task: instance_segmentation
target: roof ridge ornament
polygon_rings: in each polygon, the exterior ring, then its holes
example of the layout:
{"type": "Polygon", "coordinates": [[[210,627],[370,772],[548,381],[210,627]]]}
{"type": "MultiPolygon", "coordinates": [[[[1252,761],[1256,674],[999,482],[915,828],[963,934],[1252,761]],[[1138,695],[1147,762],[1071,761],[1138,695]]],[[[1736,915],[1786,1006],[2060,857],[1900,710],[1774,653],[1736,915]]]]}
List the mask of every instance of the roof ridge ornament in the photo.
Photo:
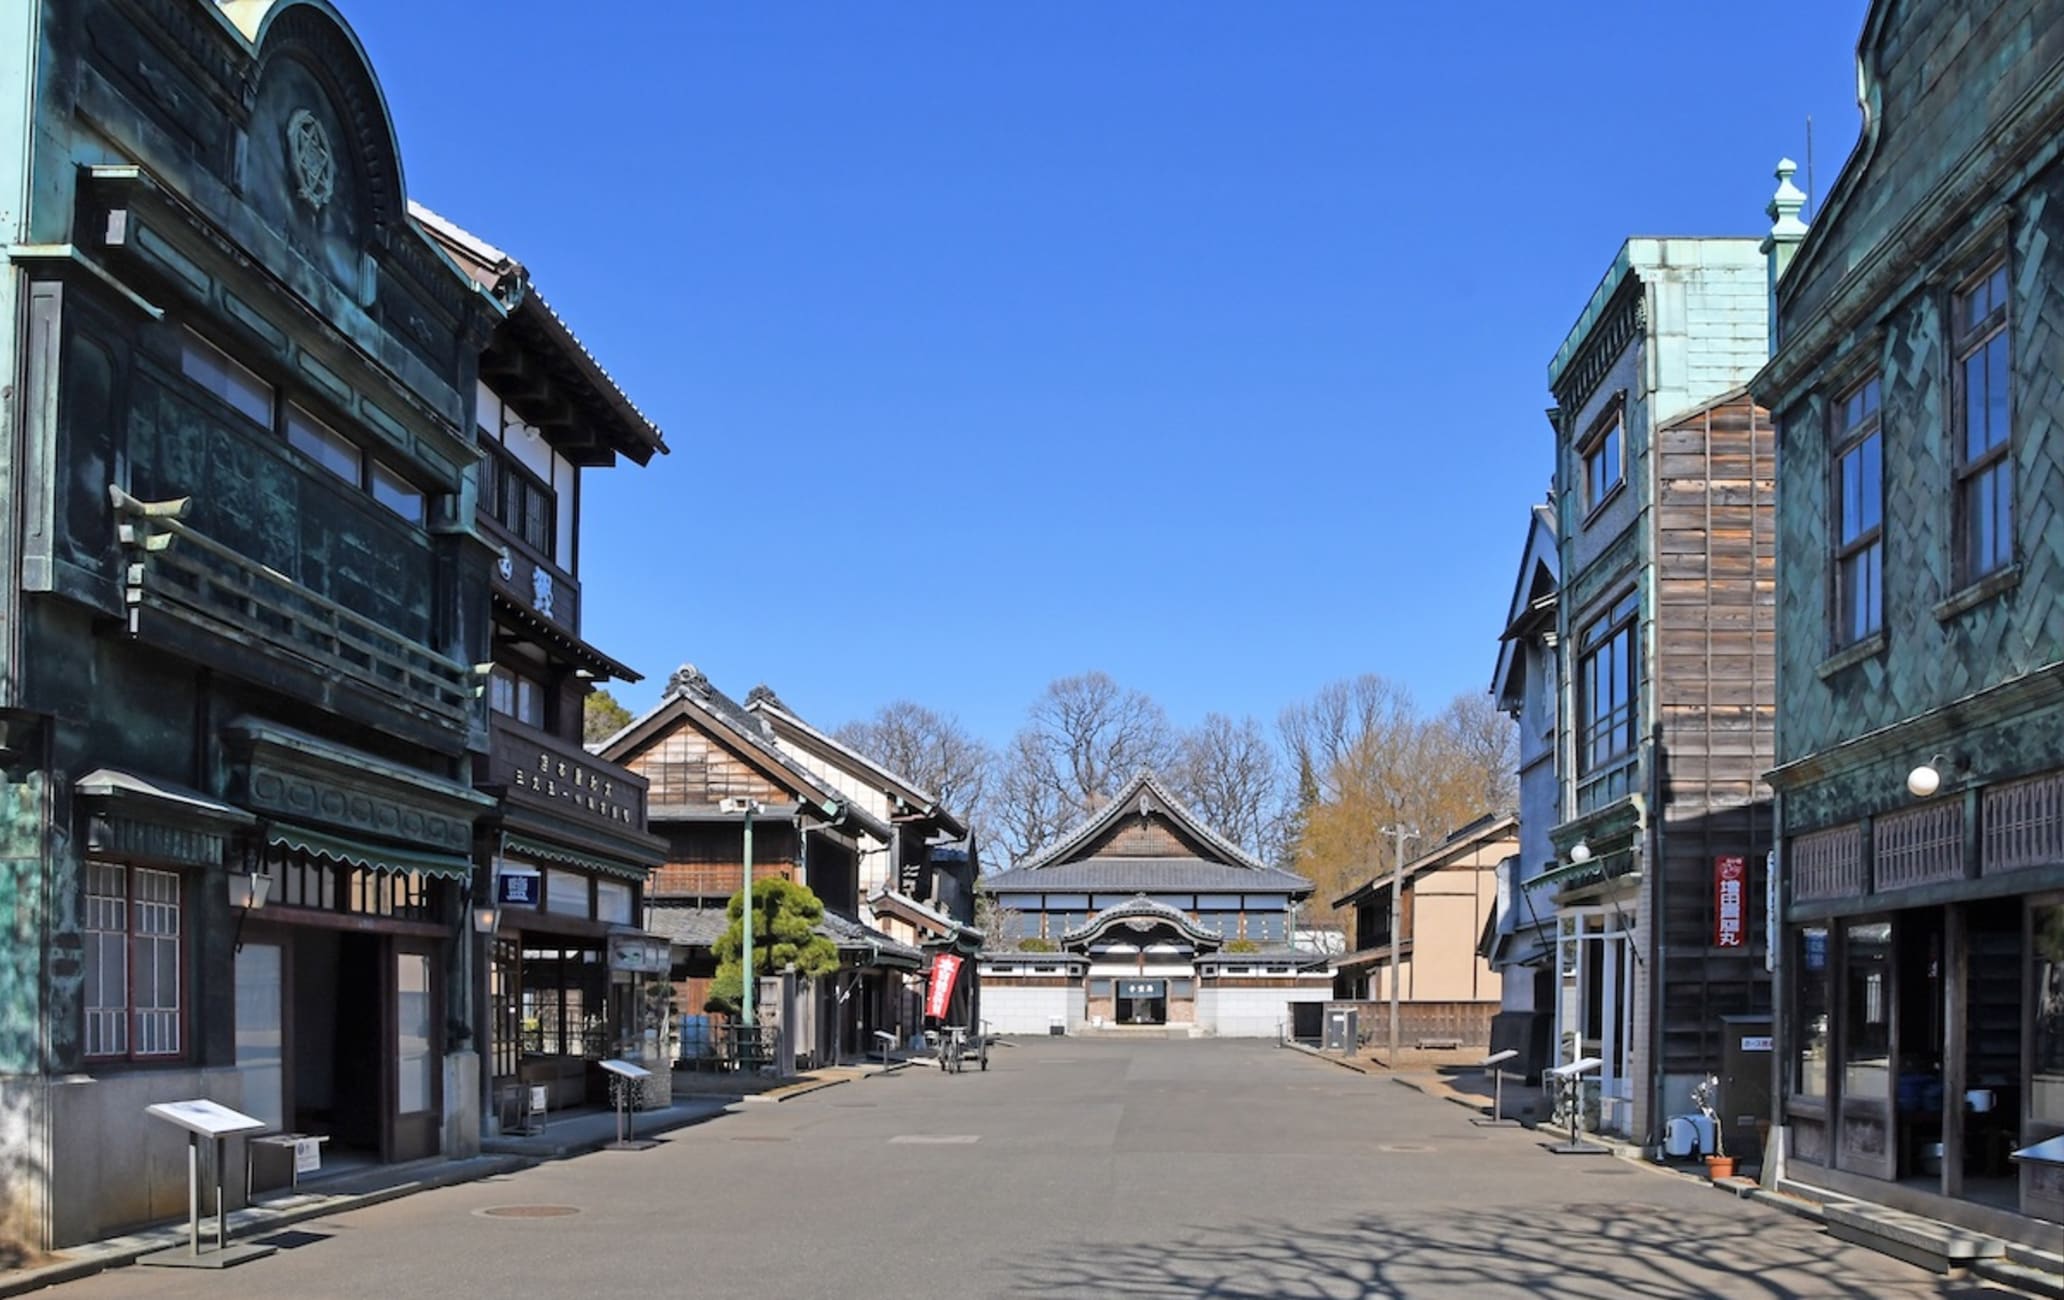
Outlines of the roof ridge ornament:
{"type": "Polygon", "coordinates": [[[670,696],[693,695],[707,697],[711,690],[711,684],[707,676],[691,663],[683,663],[668,679],[666,694],[670,696]]]}
{"type": "Polygon", "coordinates": [[[1803,238],[1808,228],[1799,216],[1806,202],[1806,195],[1794,185],[1791,179],[1799,167],[1789,156],[1780,159],[1773,173],[1779,184],[1765,211],[1773,222],[1770,238],[1778,241],[1803,238]]]}

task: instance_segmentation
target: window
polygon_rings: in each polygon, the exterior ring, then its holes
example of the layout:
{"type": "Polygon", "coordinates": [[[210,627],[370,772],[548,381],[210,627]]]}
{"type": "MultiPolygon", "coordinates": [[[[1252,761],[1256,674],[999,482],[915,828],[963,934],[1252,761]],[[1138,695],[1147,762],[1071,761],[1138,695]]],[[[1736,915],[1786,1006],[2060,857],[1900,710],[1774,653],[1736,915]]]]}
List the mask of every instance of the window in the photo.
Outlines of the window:
{"type": "Polygon", "coordinates": [[[357,445],[315,419],[297,406],[289,406],[286,420],[286,432],[288,443],[322,467],[355,487],[361,485],[363,456],[357,445]]]}
{"type": "Polygon", "coordinates": [[[1580,641],[1578,758],[1581,772],[1589,773],[1633,752],[1637,725],[1635,699],[1638,672],[1634,637],[1639,601],[1638,593],[1629,592],[1607,613],[1586,626],[1580,641]]]}
{"type": "Polygon", "coordinates": [[[250,419],[270,429],[273,424],[273,388],[220,351],[192,334],[182,337],[181,369],[185,376],[250,419]]]}
{"type": "Polygon", "coordinates": [[[84,920],[85,1008],[86,1056],[97,1058],[169,1058],[181,1053],[181,880],[173,873],[87,861],[84,920]]]}
{"type": "Polygon", "coordinates": [[[371,465],[369,485],[374,499],[403,518],[420,526],[425,520],[424,494],[399,474],[378,461],[371,465]]]}
{"type": "Polygon", "coordinates": [[[1962,578],[1969,583],[2008,566],[2013,558],[2013,500],[2010,458],[2010,400],[2007,269],[2003,261],[1983,272],[1954,296],[1952,328],[1956,359],[1956,399],[1952,423],[1957,449],[1957,520],[1962,578]]]}
{"type": "Polygon", "coordinates": [[[1287,918],[1283,912],[1248,912],[1245,918],[1245,938],[1260,943],[1281,943],[1287,938],[1287,918]]]}
{"type": "Polygon", "coordinates": [[[2040,903],[2030,900],[2029,911],[2033,948],[2029,969],[2032,1034],[2030,1118],[2046,1126],[2064,1125],[2064,899],[2040,903]]]}
{"type": "Polygon", "coordinates": [[[632,889],[628,883],[597,880],[596,885],[597,920],[627,925],[632,923],[632,889]]]}
{"type": "Polygon", "coordinates": [[[1836,645],[1850,645],[1872,635],[1883,628],[1883,457],[1880,418],[1880,379],[1874,374],[1840,398],[1833,413],[1837,510],[1835,543],[1836,645]]]}
{"type": "Polygon", "coordinates": [[[1887,921],[1849,921],[1844,926],[1845,962],[1842,1031],[1843,1092],[1844,1096],[1889,1099],[1891,1095],[1891,924],[1887,921]]]}
{"type": "Polygon", "coordinates": [[[1794,1082],[1796,1096],[1825,1099],[1828,1095],[1831,1039],[1831,994],[1830,931],[1826,925],[1804,927],[1797,932],[1795,952],[1797,962],[1795,1042],[1797,1055],[1794,1082]]]}
{"type": "Polygon", "coordinates": [[[500,449],[490,445],[482,463],[481,505],[486,512],[535,551],[549,558],[555,558],[554,499],[549,487],[500,449]]]}
{"type": "Polygon", "coordinates": [[[1585,472],[1585,508],[1594,511],[1624,480],[1624,429],[1621,417],[1616,410],[1603,426],[1586,440],[1582,450],[1585,472]]]}
{"type": "Polygon", "coordinates": [[[588,877],[579,873],[555,869],[546,873],[546,912],[585,918],[591,916],[588,877]]]}
{"type": "Polygon", "coordinates": [[[534,727],[544,726],[543,689],[539,683],[498,664],[490,674],[489,699],[492,710],[534,727]]]}

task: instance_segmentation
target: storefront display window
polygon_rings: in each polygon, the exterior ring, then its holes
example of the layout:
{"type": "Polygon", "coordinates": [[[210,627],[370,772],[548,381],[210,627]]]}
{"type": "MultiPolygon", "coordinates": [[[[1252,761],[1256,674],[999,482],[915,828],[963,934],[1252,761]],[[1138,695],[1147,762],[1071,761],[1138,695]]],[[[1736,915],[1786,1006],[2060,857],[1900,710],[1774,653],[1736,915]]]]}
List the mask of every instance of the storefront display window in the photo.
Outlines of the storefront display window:
{"type": "Polygon", "coordinates": [[[2064,1125],[2064,900],[2031,906],[2032,948],[2030,1000],[2033,1033],[2031,1059],[2031,1117],[2039,1123],[2064,1125]]]}
{"type": "Polygon", "coordinates": [[[1850,921],[1845,926],[1843,1049],[1843,1087],[1848,1097],[1881,1098],[1890,1096],[1891,986],[1892,971],[1891,924],[1888,920],[1850,921]]]}
{"type": "Polygon", "coordinates": [[[1797,1053],[1794,1081],[1795,1094],[1804,1098],[1824,1098],[1828,1095],[1831,1040],[1832,977],[1829,928],[1824,925],[1804,927],[1795,935],[1797,971],[1796,1035],[1797,1053]]]}

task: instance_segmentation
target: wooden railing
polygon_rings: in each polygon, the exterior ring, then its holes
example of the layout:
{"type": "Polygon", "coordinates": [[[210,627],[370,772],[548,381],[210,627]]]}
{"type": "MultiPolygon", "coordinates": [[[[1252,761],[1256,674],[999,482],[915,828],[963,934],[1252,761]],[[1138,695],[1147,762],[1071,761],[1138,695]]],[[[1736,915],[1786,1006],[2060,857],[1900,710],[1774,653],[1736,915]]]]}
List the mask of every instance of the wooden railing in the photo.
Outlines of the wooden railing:
{"type": "Polygon", "coordinates": [[[348,679],[407,711],[463,732],[475,703],[473,669],[421,645],[194,530],[182,522],[189,501],[144,502],[111,485],[124,553],[123,589],[129,633],[138,635],[145,609],[167,614],[258,652],[288,658],[322,677],[348,679]]]}

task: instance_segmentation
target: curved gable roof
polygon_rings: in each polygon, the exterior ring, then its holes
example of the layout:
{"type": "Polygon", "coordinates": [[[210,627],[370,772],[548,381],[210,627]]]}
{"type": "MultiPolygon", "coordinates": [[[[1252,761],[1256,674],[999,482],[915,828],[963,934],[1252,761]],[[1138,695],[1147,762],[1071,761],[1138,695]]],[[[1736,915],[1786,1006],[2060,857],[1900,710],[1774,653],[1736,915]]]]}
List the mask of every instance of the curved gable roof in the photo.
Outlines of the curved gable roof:
{"type": "Polygon", "coordinates": [[[1130,815],[1161,816],[1208,848],[1221,863],[1265,872],[1271,869],[1201,821],[1189,808],[1163,785],[1152,771],[1142,769],[1108,803],[1054,843],[1013,870],[1035,870],[1075,860],[1078,854],[1130,815]]]}
{"type": "Polygon", "coordinates": [[[1082,925],[1065,932],[1059,940],[1064,944],[1087,944],[1106,936],[1112,930],[1121,928],[1144,934],[1157,926],[1168,926],[1199,948],[1216,948],[1226,942],[1221,934],[1201,927],[1188,914],[1170,905],[1141,894],[1094,915],[1082,925]]]}

